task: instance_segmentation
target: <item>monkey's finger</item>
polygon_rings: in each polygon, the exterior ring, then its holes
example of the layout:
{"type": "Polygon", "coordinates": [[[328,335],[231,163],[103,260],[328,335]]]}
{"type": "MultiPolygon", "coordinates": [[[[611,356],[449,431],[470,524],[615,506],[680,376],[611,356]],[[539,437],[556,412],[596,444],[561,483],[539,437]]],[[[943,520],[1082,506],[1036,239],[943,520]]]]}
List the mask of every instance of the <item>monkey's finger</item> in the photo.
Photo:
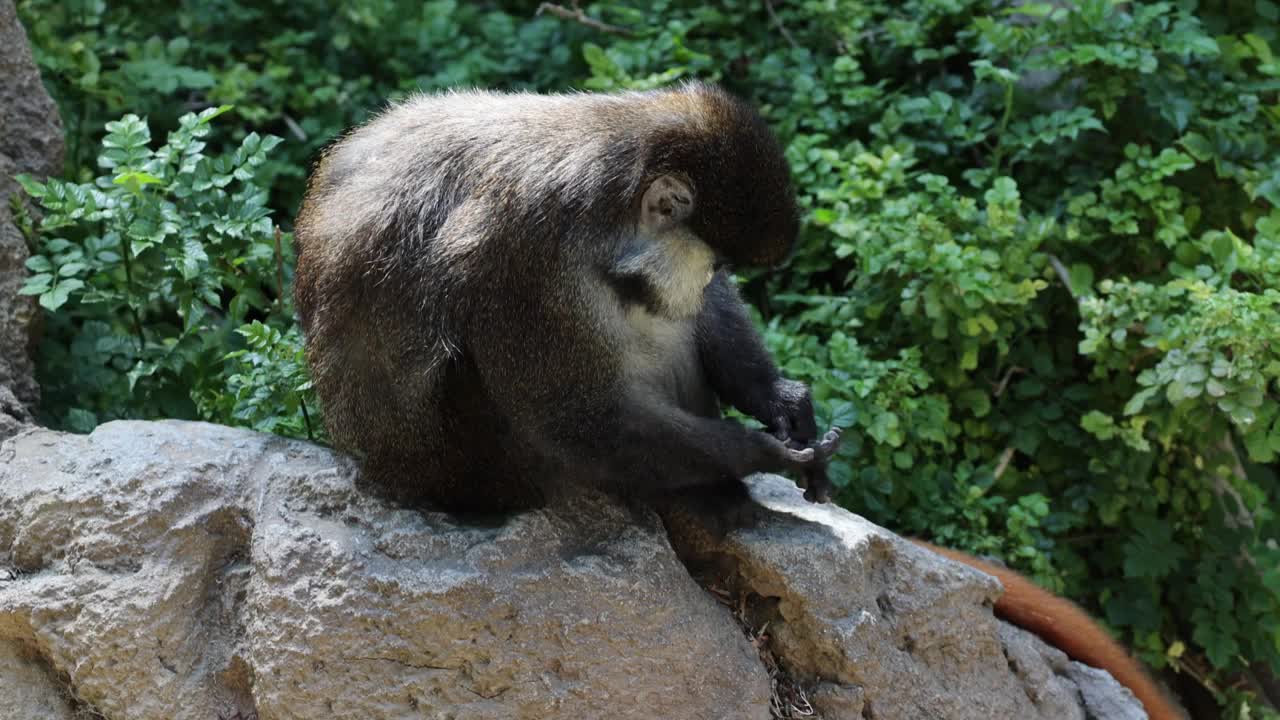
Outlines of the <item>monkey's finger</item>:
{"type": "Polygon", "coordinates": [[[804,493],[805,500],[817,504],[828,503],[831,499],[830,491],[829,487],[821,486],[812,486],[807,488],[804,493]]]}
{"type": "Polygon", "coordinates": [[[785,447],[783,451],[788,460],[792,463],[799,466],[804,466],[812,463],[816,456],[815,448],[811,447],[804,448],[799,450],[785,447]]]}
{"type": "Polygon", "coordinates": [[[841,440],[842,430],[838,427],[832,427],[815,447],[818,452],[818,456],[824,461],[832,456],[838,450],[841,440]]]}
{"type": "Polygon", "coordinates": [[[803,475],[805,486],[804,496],[806,500],[816,503],[828,502],[830,498],[830,483],[825,462],[818,462],[805,469],[803,475]]]}

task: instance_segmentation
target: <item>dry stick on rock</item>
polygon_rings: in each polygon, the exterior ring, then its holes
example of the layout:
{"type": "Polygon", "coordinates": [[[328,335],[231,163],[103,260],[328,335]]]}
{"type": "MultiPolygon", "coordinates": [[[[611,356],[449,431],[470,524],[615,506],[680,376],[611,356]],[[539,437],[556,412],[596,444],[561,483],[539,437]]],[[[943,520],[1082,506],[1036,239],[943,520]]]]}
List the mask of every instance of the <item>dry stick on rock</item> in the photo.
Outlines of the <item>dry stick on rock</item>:
{"type": "Polygon", "coordinates": [[[596,20],[586,16],[575,0],[572,10],[556,3],[544,2],[539,5],[535,15],[540,15],[546,12],[561,18],[575,21],[585,26],[607,33],[629,36],[633,36],[634,32],[627,28],[613,25],[596,20]]]}

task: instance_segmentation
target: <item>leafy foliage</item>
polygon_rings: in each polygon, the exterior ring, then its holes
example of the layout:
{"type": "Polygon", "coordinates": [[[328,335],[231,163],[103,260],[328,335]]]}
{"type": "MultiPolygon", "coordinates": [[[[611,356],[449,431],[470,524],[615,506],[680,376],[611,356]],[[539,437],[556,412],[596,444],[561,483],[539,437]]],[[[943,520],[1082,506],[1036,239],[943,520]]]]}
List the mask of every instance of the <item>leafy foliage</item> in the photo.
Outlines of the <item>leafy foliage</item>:
{"type": "Polygon", "coordinates": [[[197,417],[300,436],[308,432],[302,393],[307,388],[298,335],[285,302],[283,242],[270,217],[265,191],[254,182],[254,174],[280,139],[249,133],[232,153],[208,157],[204,152],[211,120],[229,109],[225,106],[183,116],[163,147],[151,150],[149,125],[133,114],[109,123],[97,164],[108,172],[89,184],[18,177],[24,189],[45,208],[38,230],[38,251],[26,262],[31,274],[20,292],[35,296],[51,315],[38,367],[52,423],[82,431],[117,417],[197,417]],[[244,337],[248,347],[227,353],[244,337]]]}
{"type": "Polygon", "coordinates": [[[536,3],[381,0],[332,8],[315,0],[158,7],[131,2],[20,0],[43,69],[71,125],[70,182],[29,189],[48,207],[30,289],[52,313],[42,366],[51,410],[73,428],[115,415],[197,415],[299,435],[305,382],[287,306],[270,301],[281,254],[270,244],[265,207],[294,208],[308,162],[320,145],[397,93],[446,87],[644,89],[695,76],[718,80],[761,106],[785,142],[806,216],[801,247],[785,271],[743,275],[771,347],[790,375],[811,383],[824,421],[854,429],[832,471],[843,504],[898,529],[1004,559],[1090,605],[1157,667],[1170,667],[1219,703],[1228,718],[1258,718],[1268,712],[1257,678],[1280,673],[1280,552],[1277,548],[1280,342],[1280,10],[1274,1],[1024,3],[818,0],[601,2],[584,7],[588,16],[631,30],[621,35],[535,13],[536,3]],[[228,133],[182,175],[182,143],[146,152],[145,124],[125,117],[107,135],[107,178],[93,183],[89,158],[101,124],[131,110],[178,134],[206,125],[178,118],[186,109],[235,103],[243,126],[228,133]]]}

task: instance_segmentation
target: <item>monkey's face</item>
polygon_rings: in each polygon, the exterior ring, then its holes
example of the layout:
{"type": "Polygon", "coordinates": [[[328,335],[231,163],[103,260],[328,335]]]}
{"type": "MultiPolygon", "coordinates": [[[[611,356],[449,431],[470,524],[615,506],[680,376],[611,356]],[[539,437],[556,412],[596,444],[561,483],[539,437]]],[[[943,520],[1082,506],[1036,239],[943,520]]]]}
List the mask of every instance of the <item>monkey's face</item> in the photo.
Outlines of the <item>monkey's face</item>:
{"type": "Polygon", "coordinates": [[[789,258],[797,239],[799,220],[789,168],[772,135],[754,134],[742,141],[718,163],[716,181],[703,182],[697,177],[694,184],[698,211],[690,218],[690,227],[721,256],[734,265],[756,267],[773,267],[789,258]]]}
{"type": "Polygon", "coordinates": [[[786,260],[793,250],[798,235],[798,212],[792,195],[789,175],[785,169],[771,168],[772,174],[749,173],[762,169],[758,157],[753,168],[740,168],[741,173],[714,183],[697,183],[681,173],[661,175],[649,185],[642,198],[638,224],[642,233],[672,247],[703,245],[711,251],[711,272],[728,265],[751,267],[772,267],[786,260]],[[762,177],[770,187],[761,186],[762,177]]]}
{"type": "Polygon", "coordinates": [[[695,94],[703,106],[702,123],[694,130],[667,134],[658,138],[657,166],[678,179],[681,189],[673,192],[666,183],[653,182],[645,196],[662,200],[678,211],[672,217],[681,221],[719,256],[732,265],[766,267],[777,265],[788,257],[797,239],[799,222],[789,165],[782,147],[765,121],[752,107],[714,88],[695,86],[686,91],[695,94]]]}

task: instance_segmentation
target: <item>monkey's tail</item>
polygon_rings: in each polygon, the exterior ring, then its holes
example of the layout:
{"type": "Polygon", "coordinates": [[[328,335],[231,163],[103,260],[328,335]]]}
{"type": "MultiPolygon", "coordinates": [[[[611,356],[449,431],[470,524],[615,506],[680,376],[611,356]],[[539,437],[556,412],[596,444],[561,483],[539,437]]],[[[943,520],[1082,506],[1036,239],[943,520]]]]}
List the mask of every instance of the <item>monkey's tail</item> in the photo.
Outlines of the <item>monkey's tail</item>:
{"type": "Polygon", "coordinates": [[[1036,634],[1049,644],[1060,649],[1073,659],[1108,672],[1135,695],[1145,708],[1150,720],[1181,720],[1186,716],[1173,705],[1140,665],[1078,606],[1043,589],[1017,573],[958,551],[939,547],[918,539],[910,538],[914,543],[950,559],[996,577],[1004,587],[1004,592],[995,605],[996,616],[1036,634]]]}

